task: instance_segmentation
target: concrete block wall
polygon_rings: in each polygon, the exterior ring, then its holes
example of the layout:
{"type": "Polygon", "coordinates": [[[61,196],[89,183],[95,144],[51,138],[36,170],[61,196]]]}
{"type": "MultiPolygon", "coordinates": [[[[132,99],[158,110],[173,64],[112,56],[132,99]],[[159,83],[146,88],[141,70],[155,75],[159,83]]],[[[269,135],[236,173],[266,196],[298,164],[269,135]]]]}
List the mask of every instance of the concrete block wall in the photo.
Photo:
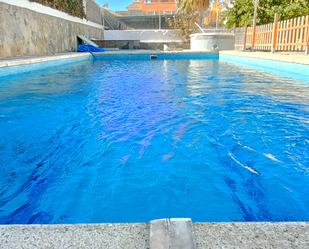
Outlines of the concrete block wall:
{"type": "Polygon", "coordinates": [[[183,40],[181,34],[179,30],[105,30],[104,35],[104,39],[107,40],[113,41],[118,40],[136,40],[148,42],[154,42],[152,41],[163,42],[183,42],[183,40]]]}
{"type": "Polygon", "coordinates": [[[77,46],[77,35],[83,35],[90,38],[103,39],[104,35],[102,26],[92,22],[68,15],[64,13],[42,5],[24,0],[14,1],[7,1],[0,2],[0,57],[6,57],[32,55],[45,55],[75,51],[77,46]]]}
{"type": "Polygon", "coordinates": [[[85,11],[87,20],[88,20],[95,23],[103,25],[103,17],[102,12],[98,4],[93,0],[83,0],[85,1],[84,6],[85,4],[85,11]]]}

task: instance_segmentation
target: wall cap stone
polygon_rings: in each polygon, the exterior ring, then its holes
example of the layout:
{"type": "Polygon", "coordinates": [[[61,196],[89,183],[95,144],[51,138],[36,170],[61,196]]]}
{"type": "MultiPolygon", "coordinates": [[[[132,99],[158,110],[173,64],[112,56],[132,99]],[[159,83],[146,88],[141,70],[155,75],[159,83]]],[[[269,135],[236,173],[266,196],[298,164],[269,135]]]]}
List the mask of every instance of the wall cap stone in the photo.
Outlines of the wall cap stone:
{"type": "Polygon", "coordinates": [[[72,16],[68,14],[63,12],[41,4],[35,2],[31,2],[27,0],[1,0],[2,3],[4,3],[15,6],[28,9],[33,11],[39,13],[51,16],[56,17],[73,22],[82,24],[90,26],[97,28],[103,29],[103,25],[98,24],[87,20],[72,16]]]}

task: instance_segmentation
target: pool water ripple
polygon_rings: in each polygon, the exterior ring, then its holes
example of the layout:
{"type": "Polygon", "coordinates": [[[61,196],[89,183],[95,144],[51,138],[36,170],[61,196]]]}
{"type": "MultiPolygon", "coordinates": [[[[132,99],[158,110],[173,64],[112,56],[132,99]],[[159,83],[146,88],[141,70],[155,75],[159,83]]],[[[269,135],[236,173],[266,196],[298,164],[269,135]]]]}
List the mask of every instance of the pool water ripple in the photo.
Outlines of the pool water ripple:
{"type": "Polygon", "coordinates": [[[127,61],[108,61],[84,62],[1,79],[0,86],[0,223],[87,223],[110,222],[140,222],[163,217],[191,217],[195,221],[309,221],[309,82],[295,81],[213,60],[127,61]]]}

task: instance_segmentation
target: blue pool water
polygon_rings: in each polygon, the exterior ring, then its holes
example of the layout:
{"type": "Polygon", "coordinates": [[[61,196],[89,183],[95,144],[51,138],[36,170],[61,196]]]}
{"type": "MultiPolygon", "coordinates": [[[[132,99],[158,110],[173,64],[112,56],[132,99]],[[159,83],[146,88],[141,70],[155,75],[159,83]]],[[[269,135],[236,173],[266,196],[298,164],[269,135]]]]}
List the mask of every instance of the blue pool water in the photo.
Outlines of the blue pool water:
{"type": "Polygon", "coordinates": [[[0,223],[86,223],[109,222],[141,222],[164,217],[192,217],[193,221],[309,221],[309,84],[301,81],[295,81],[213,60],[181,60],[137,61],[112,60],[110,61],[83,62],[0,79],[0,223]]]}

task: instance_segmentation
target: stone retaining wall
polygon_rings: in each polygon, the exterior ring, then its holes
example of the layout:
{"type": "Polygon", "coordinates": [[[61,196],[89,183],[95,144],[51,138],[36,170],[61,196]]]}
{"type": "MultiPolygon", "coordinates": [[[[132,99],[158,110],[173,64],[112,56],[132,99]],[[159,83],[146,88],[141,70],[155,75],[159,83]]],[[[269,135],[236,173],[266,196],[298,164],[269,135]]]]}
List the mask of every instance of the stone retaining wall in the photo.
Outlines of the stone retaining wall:
{"type": "Polygon", "coordinates": [[[96,0],[86,0],[86,10],[85,8],[86,16],[87,20],[89,20],[96,23],[101,24],[103,24],[103,16],[101,12],[101,10],[99,6],[95,1],[96,0]]]}
{"type": "Polygon", "coordinates": [[[45,55],[66,52],[75,51],[77,46],[77,35],[83,35],[87,37],[98,39],[103,39],[103,29],[95,26],[87,25],[82,23],[82,19],[78,22],[74,22],[57,17],[40,13],[24,8],[4,3],[0,3],[0,57],[6,57],[32,55],[45,55]]]}

